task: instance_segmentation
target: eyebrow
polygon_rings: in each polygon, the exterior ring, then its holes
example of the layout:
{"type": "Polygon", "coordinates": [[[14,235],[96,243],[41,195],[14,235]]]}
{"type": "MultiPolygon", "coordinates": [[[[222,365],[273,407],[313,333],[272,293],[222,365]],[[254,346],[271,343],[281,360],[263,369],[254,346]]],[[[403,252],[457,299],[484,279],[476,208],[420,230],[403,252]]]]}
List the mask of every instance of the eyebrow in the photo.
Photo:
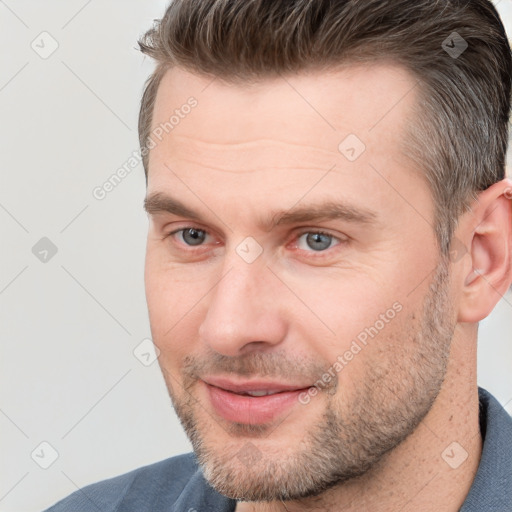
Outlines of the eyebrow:
{"type": "Polygon", "coordinates": [[[302,222],[314,222],[330,220],[343,220],[351,223],[364,224],[371,224],[375,222],[378,217],[376,212],[366,208],[356,207],[352,205],[333,201],[327,201],[317,205],[305,205],[282,212],[276,212],[272,217],[272,227],[275,225],[290,224],[302,222]]]}
{"type": "Polygon", "coordinates": [[[178,216],[186,217],[198,221],[202,220],[202,217],[197,213],[185,206],[178,200],[159,192],[158,193],[154,193],[148,196],[144,200],[144,210],[150,215],[161,213],[169,213],[178,216]]]}
{"type": "MultiPolygon", "coordinates": [[[[276,226],[307,222],[316,222],[330,220],[343,220],[347,222],[359,224],[371,224],[377,222],[378,216],[376,212],[369,209],[334,201],[326,201],[319,204],[304,205],[287,210],[273,211],[268,217],[260,222],[262,229],[271,230],[276,226]]],[[[144,209],[149,214],[168,213],[198,221],[204,221],[202,215],[184,205],[178,200],[159,192],[150,195],[144,199],[144,209]]]]}

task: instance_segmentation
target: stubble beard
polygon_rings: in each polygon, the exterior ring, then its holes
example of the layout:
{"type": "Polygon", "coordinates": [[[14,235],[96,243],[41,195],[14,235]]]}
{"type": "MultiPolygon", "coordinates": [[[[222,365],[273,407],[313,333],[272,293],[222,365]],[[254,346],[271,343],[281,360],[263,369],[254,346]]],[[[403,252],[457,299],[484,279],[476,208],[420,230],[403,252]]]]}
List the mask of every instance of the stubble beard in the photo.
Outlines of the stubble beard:
{"type": "MultiPolygon", "coordinates": [[[[414,332],[402,333],[403,351],[392,356],[384,347],[382,354],[387,355],[369,369],[361,382],[351,383],[352,394],[348,397],[338,393],[323,393],[327,398],[327,406],[316,424],[305,432],[302,442],[291,451],[281,453],[258,448],[259,441],[271,436],[280,426],[242,425],[233,424],[228,427],[213,425],[216,421],[202,409],[192,394],[198,368],[193,362],[184,383],[185,391],[178,398],[165,371],[164,376],[176,412],[190,440],[205,477],[212,487],[227,497],[247,501],[297,500],[315,496],[349,480],[364,474],[413,432],[431,408],[441,388],[446,372],[451,343],[455,326],[448,296],[448,264],[444,261],[439,264],[424,301],[422,317],[414,332]],[[226,429],[234,442],[222,446],[211,437],[216,427],[226,429]]],[[[250,361],[237,360],[231,367],[233,374],[249,374],[256,366],[250,361]]],[[[276,373],[274,362],[265,367],[265,361],[258,361],[259,375],[276,373]]],[[[380,343],[377,337],[372,343],[380,343]]]]}

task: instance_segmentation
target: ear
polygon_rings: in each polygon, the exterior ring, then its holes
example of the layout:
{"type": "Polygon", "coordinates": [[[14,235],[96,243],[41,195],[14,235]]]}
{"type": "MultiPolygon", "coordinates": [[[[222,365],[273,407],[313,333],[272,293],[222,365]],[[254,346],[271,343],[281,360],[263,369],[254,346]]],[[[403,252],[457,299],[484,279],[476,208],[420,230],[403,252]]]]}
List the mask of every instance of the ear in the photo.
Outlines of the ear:
{"type": "Polygon", "coordinates": [[[465,242],[470,258],[465,258],[465,262],[462,275],[463,285],[459,303],[459,322],[476,323],[488,316],[498,302],[508,290],[512,281],[512,180],[504,179],[479,194],[468,216],[468,222],[461,226],[464,233],[458,234],[465,242]]]}

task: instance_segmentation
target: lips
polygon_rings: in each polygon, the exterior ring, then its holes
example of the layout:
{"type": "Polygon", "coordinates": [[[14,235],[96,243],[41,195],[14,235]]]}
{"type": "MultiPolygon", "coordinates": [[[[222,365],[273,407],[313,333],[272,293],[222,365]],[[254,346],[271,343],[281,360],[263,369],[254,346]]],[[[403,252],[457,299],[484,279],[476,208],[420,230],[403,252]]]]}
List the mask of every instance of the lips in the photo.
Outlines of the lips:
{"type": "Polygon", "coordinates": [[[278,417],[290,411],[292,407],[300,405],[297,397],[311,386],[265,381],[234,381],[226,378],[214,377],[206,377],[203,381],[207,389],[211,405],[216,412],[227,421],[253,425],[259,425],[271,422],[278,417]]]}

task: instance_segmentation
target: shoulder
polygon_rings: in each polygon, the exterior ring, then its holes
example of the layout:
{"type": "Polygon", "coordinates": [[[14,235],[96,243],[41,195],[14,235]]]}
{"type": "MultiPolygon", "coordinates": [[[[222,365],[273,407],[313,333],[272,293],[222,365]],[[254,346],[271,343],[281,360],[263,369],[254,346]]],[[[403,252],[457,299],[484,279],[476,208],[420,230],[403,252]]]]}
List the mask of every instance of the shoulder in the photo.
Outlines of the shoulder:
{"type": "Polygon", "coordinates": [[[187,484],[198,470],[197,462],[193,454],[189,453],[171,458],[146,466],[137,469],[121,475],[89,485],[75,492],[48,509],[46,512],[89,512],[93,510],[100,510],[104,512],[117,512],[123,509],[126,503],[132,508],[141,512],[147,510],[158,510],[152,507],[152,502],[173,503],[179,496],[187,484]]]}
{"type": "Polygon", "coordinates": [[[460,512],[479,512],[484,510],[506,512],[512,512],[512,419],[502,405],[486,390],[479,388],[480,411],[480,429],[483,442],[483,446],[479,466],[475,478],[460,512]]]}

